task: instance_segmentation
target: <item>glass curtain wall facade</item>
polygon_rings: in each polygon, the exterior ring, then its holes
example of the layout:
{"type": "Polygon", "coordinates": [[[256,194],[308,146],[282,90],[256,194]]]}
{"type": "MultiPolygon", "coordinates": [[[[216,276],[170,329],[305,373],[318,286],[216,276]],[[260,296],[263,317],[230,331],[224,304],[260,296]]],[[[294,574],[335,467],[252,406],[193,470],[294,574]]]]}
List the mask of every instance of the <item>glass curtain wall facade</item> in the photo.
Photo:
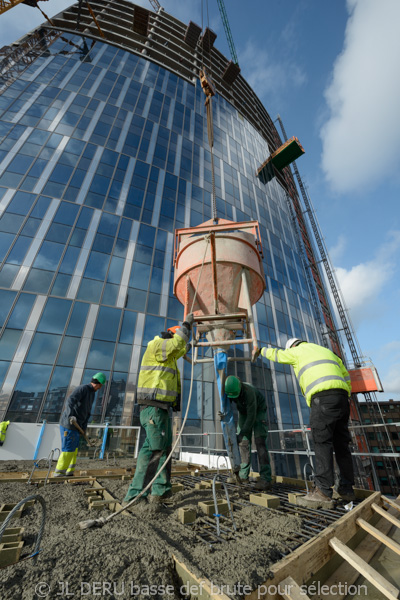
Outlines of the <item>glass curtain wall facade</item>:
{"type": "MultiPolygon", "coordinates": [[[[203,93],[197,77],[185,77],[143,54],[113,43],[67,31],[42,29],[32,62],[20,59],[3,78],[0,99],[0,418],[25,422],[58,422],[67,393],[99,371],[106,373],[108,382],[97,396],[91,423],[136,424],[135,392],[141,357],[149,339],[183,318],[183,307],[173,295],[173,233],[176,228],[195,226],[211,218],[211,164],[203,93]]],[[[236,108],[233,101],[219,94],[213,99],[215,176],[218,217],[235,221],[259,220],[263,246],[267,289],[253,310],[260,343],[282,346],[292,336],[320,343],[320,334],[296,234],[288,207],[287,191],[275,177],[264,186],[255,175],[256,169],[272,152],[265,135],[236,108]]],[[[308,422],[308,410],[289,365],[267,364],[259,359],[256,365],[231,361],[229,371],[251,382],[266,394],[271,429],[298,427],[308,422]]],[[[195,381],[191,406],[184,445],[203,446],[202,433],[219,432],[219,403],[212,364],[198,364],[195,368],[195,381]]],[[[190,365],[181,359],[184,410],[190,386],[190,365]]],[[[295,475],[294,457],[277,468],[283,474],[295,475]]],[[[209,437],[211,447],[221,447],[217,435],[209,437]]],[[[236,346],[231,353],[242,357],[244,349],[236,346]]],[[[282,440],[272,438],[272,447],[278,449],[282,440]]]]}

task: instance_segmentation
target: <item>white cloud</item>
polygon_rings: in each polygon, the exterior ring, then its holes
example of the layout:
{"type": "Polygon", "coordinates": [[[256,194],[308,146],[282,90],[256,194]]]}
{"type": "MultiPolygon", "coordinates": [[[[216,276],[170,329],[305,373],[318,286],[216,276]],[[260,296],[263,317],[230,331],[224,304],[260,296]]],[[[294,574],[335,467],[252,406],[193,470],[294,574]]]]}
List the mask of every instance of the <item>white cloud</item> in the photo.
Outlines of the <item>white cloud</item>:
{"type": "Polygon", "coordinates": [[[400,400],[400,363],[396,364],[389,371],[385,377],[382,383],[383,387],[385,393],[396,394],[398,397],[395,399],[400,400]]]}
{"type": "Polygon", "coordinates": [[[263,46],[259,45],[249,38],[244,49],[242,48],[240,54],[240,65],[242,70],[242,74],[250,86],[257,94],[261,99],[268,97],[271,101],[271,95],[277,102],[286,88],[300,87],[306,82],[306,76],[301,67],[291,60],[285,60],[279,61],[271,57],[263,46]]]}
{"type": "Polygon", "coordinates": [[[344,235],[340,235],[336,244],[336,245],[329,250],[329,254],[331,261],[336,265],[343,256],[347,246],[347,240],[345,236],[344,235]]]}
{"type": "Polygon", "coordinates": [[[381,292],[388,283],[394,276],[397,264],[400,262],[399,252],[400,246],[400,231],[396,231],[388,233],[388,241],[378,248],[375,258],[370,261],[356,265],[348,269],[336,266],[335,273],[346,304],[351,312],[351,317],[356,326],[364,319],[374,313],[376,308],[375,304],[381,292]]]}
{"type": "Polygon", "coordinates": [[[321,130],[322,147],[322,167],[327,179],[335,190],[342,192],[355,190],[368,185],[375,184],[387,177],[398,163],[400,148],[400,68],[400,38],[397,25],[400,21],[400,2],[396,0],[348,0],[349,17],[346,29],[344,47],[334,66],[332,80],[325,93],[330,116],[321,130]]]}
{"type": "Polygon", "coordinates": [[[400,399],[400,341],[392,341],[381,348],[377,354],[378,359],[383,366],[382,370],[379,374],[382,382],[385,393],[397,396],[395,399],[400,399]]]}

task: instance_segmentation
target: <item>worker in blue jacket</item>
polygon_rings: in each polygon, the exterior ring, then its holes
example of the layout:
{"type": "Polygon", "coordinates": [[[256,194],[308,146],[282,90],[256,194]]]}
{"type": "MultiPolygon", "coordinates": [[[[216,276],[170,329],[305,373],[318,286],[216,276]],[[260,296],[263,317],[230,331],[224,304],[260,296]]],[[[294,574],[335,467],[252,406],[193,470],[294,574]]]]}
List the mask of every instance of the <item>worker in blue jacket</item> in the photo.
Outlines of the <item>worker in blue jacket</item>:
{"type": "Polygon", "coordinates": [[[251,447],[252,435],[254,434],[258,457],[260,472],[260,477],[255,487],[258,490],[263,491],[271,489],[271,470],[270,461],[267,444],[268,428],[266,408],[266,402],[264,396],[252,385],[241,381],[237,376],[228,376],[225,382],[225,392],[228,397],[236,403],[239,415],[238,418],[238,442],[241,459],[241,466],[239,474],[240,480],[246,484],[249,480],[249,476],[251,465],[251,447]]]}
{"type": "Polygon", "coordinates": [[[315,453],[315,488],[306,498],[307,505],[328,508],[332,505],[334,479],[333,450],[339,470],[339,484],[335,494],[347,501],[355,499],[353,490],[354,478],[352,458],[349,446],[351,440],[348,425],[350,411],[349,400],[352,391],[349,373],[338,356],[327,348],[295,338],[287,340],[285,350],[270,347],[261,349],[261,354],[268,360],[292,365],[303,395],[311,409],[310,424],[315,453]]]}
{"type": "Polygon", "coordinates": [[[96,393],[106,383],[106,378],[104,374],[100,372],[94,375],[90,383],[82,385],[76,388],[68,398],[60,420],[60,429],[62,450],[55,469],[54,477],[69,477],[74,476],[75,469],[80,437],[80,433],[75,426],[75,422],[85,433],[87,427],[96,393]]]}

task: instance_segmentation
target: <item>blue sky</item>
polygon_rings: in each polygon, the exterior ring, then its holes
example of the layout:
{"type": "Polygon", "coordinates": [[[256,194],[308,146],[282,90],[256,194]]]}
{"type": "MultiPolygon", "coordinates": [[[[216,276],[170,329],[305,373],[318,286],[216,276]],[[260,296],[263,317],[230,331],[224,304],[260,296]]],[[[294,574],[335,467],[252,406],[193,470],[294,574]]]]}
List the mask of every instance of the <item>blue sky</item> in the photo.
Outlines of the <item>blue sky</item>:
{"type": "MultiPolygon", "coordinates": [[[[363,355],[371,359],[377,368],[385,390],[377,399],[400,399],[400,177],[399,166],[400,144],[400,37],[397,32],[400,19],[400,2],[395,0],[336,0],[330,3],[319,0],[249,0],[224,0],[242,74],[259,96],[273,119],[280,113],[288,136],[297,136],[307,152],[297,164],[312,201],[363,355]]],[[[161,4],[167,11],[186,23],[192,20],[201,26],[209,25],[217,34],[216,46],[228,57],[229,51],[216,0],[164,0],[161,4]]],[[[38,10],[21,5],[0,16],[0,46],[13,42],[44,19],[38,10]]],[[[50,17],[71,3],[64,0],[51,0],[40,5],[50,17]]],[[[138,0],[138,4],[151,8],[147,0],[138,0]]]]}

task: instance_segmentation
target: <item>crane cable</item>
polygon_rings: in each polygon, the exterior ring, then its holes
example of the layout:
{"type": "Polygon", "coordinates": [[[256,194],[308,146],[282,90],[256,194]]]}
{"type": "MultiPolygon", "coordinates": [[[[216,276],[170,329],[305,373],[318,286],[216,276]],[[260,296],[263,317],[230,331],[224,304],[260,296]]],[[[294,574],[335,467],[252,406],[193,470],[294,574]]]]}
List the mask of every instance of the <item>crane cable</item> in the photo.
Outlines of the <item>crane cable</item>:
{"type": "MultiPolygon", "coordinates": [[[[207,129],[208,140],[210,149],[211,165],[211,175],[212,191],[211,196],[212,218],[216,224],[218,220],[217,213],[216,198],[215,175],[215,170],[213,149],[214,143],[213,121],[212,108],[212,95],[207,95],[206,103],[207,129]]],[[[206,75],[204,60],[204,44],[203,42],[201,55],[202,71],[206,75]]],[[[204,0],[201,1],[201,14],[203,35],[204,37],[204,25],[203,14],[204,0]]],[[[208,71],[212,76],[211,50],[210,48],[209,65],[208,71]]],[[[206,0],[207,18],[207,27],[209,31],[209,21],[208,0],[206,0]]]]}

